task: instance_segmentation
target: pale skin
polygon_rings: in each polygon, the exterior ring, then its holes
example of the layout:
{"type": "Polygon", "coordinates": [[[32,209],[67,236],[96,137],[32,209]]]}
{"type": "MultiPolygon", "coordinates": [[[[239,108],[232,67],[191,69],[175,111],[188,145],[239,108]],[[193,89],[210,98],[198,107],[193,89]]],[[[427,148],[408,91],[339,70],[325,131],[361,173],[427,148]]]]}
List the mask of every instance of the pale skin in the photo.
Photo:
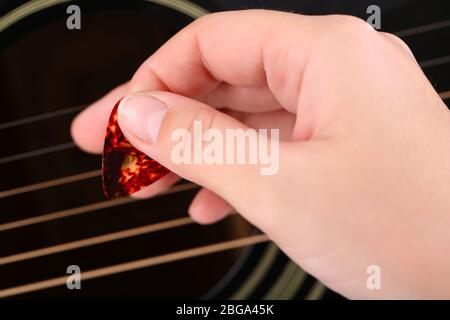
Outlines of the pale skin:
{"type": "Polygon", "coordinates": [[[119,123],[128,139],[139,149],[174,172],[135,195],[139,197],[149,197],[166,189],[181,177],[195,182],[204,187],[193,201],[188,213],[199,223],[213,223],[223,218],[234,208],[245,218],[263,231],[292,259],[327,286],[349,298],[450,298],[450,113],[422,72],[408,47],[395,36],[377,32],[360,19],[344,16],[311,17],[271,11],[250,10],[213,14],[199,19],[178,33],[144,62],[129,82],[115,89],[81,113],[72,124],[73,139],[84,151],[101,153],[107,120],[114,104],[120,97],[135,92],[146,92],[168,106],[155,142],[138,139],[119,112],[119,123]],[[272,176],[262,176],[257,165],[175,165],[170,159],[170,133],[181,126],[190,130],[193,120],[201,120],[211,128],[279,128],[281,135],[279,173],[272,176]],[[366,267],[376,264],[382,269],[381,290],[368,290],[366,267]]]}

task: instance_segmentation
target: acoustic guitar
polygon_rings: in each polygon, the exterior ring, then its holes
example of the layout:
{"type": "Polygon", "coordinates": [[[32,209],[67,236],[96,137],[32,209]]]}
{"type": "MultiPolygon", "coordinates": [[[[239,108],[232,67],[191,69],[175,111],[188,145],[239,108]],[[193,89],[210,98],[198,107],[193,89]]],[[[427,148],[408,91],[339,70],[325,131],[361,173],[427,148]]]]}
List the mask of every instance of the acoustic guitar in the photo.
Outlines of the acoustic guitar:
{"type": "Polygon", "coordinates": [[[116,86],[128,80],[143,61],[175,33],[198,17],[214,11],[260,7],[285,10],[309,14],[346,13],[368,19],[367,6],[376,3],[381,9],[381,26],[384,31],[396,33],[408,43],[426,74],[448,103],[450,97],[450,13],[448,1],[347,1],[319,0],[290,1],[148,0],[101,1],[34,0],[0,2],[0,297],[9,299],[146,298],[241,299],[338,299],[343,298],[326,288],[289,259],[264,235],[236,213],[219,223],[209,226],[196,225],[187,215],[187,208],[199,186],[184,180],[156,197],[139,201],[131,198],[107,199],[103,195],[101,181],[101,157],[81,152],[70,139],[70,124],[74,116],[86,106],[116,86]],[[67,29],[68,7],[74,4],[81,8],[81,29],[67,29]],[[70,266],[77,266],[82,272],[81,290],[69,290],[67,284],[70,266]]]}

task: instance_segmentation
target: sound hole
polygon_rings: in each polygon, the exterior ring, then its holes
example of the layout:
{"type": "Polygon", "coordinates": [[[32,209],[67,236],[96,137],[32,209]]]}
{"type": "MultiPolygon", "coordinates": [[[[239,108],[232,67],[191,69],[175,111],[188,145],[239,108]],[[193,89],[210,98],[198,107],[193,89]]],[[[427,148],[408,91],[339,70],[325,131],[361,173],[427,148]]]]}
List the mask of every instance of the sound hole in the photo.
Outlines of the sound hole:
{"type": "MultiPolygon", "coordinates": [[[[66,6],[60,5],[39,13],[20,22],[6,32],[8,40],[0,54],[0,100],[2,104],[0,122],[2,145],[0,149],[0,192],[36,183],[97,170],[101,164],[100,156],[86,155],[71,144],[70,123],[78,106],[92,102],[116,86],[128,80],[140,64],[163,43],[193,19],[177,11],[153,4],[136,4],[131,2],[124,7],[95,7],[87,3],[82,8],[82,30],[71,31],[66,28],[66,6]],[[54,114],[45,119],[14,125],[15,120],[54,114]],[[55,116],[61,110],[67,111],[55,116]]],[[[192,188],[153,199],[97,209],[94,205],[105,200],[101,187],[101,178],[94,173],[91,177],[73,182],[0,198],[0,227],[15,221],[26,221],[24,225],[16,227],[10,225],[0,233],[0,257],[174,219],[186,216],[186,210],[196,191],[192,188]],[[30,223],[27,219],[56,213],[64,215],[74,207],[83,212],[56,219],[48,219],[38,223],[30,223]]],[[[1,289],[61,276],[69,265],[78,265],[85,271],[250,235],[253,227],[236,215],[208,228],[192,224],[172,229],[128,238],[0,266],[1,289]]],[[[175,297],[198,298],[221,279],[241,254],[243,249],[236,249],[88,281],[84,285],[84,289],[75,294],[81,297],[151,297],[156,298],[175,297]]],[[[18,297],[63,297],[69,293],[64,286],[22,295],[18,297]]]]}

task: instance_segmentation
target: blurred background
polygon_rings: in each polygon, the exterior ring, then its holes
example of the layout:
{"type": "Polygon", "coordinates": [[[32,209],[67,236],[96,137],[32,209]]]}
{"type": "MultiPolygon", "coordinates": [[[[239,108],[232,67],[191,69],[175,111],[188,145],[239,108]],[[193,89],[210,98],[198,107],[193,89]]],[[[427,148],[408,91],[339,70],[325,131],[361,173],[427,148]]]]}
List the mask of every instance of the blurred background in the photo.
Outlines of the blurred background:
{"type": "Polygon", "coordinates": [[[187,207],[198,189],[196,185],[183,181],[157,197],[143,201],[130,199],[106,200],[101,189],[101,157],[84,153],[76,148],[70,138],[70,124],[73,117],[88,104],[131,77],[138,66],[171,36],[196,18],[209,12],[250,8],[276,9],[307,14],[343,13],[368,18],[367,7],[375,4],[381,8],[381,26],[383,31],[395,33],[410,46],[425,73],[449,106],[450,98],[450,6],[448,1],[364,0],[228,1],[210,0],[200,1],[166,0],[83,1],[37,0],[32,1],[0,0],[0,173],[0,297],[14,299],[89,298],[310,299],[342,299],[293,264],[272,242],[262,241],[258,231],[238,215],[233,215],[218,224],[207,226],[194,225],[187,216],[187,207]],[[75,264],[92,278],[82,280],[82,290],[68,290],[65,284],[67,268],[75,264]],[[67,30],[67,6],[77,4],[81,10],[81,30],[67,30]],[[154,265],[166,259],[173,261],[154,265]]]}

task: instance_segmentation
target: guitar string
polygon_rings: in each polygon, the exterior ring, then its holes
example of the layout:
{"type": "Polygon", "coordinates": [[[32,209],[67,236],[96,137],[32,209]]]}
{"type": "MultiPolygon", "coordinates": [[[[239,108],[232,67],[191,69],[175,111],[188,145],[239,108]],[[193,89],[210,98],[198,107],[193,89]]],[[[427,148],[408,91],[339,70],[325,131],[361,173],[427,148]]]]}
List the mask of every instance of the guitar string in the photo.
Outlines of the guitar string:
{"type": "Polygon", "coordinates": [[[50,119],[56,117],[73,113],[80,111],[86,106],[84,105],[82,106],[78,106],[66,108],[50,112],[40,114],[15,120],[2,123],[0,123],[0,130],[6,129],[21,125],[33,123],[39,121],[50,119]]]}
{"type": "Polygon", "coordinates": [[[85,172],[78,174],[62,177],[41,182],[23,186],[3,191],[0,191],[0,199],[21,194],[35,191],[74,182],[80,181],[91,178],[101,176],[102,172],[101,169],[94,170],[85,172]]]}
{"type": "MultiPolygon", "coordinates": [[[[10,189],[5,190],[0,192],[0,199],[21,194],[27,192],[36,191],[50,187],[62,185],[68,183],[79,181],[101,175],[101,170],[94,170],[78,174],[54,179],[32,184],[10,189]]],[[[450,99],[450,90],[439,93],[442,100],[450,99]]]]}
{"type": "MultiPolygon", "coordinates": [[[[0,257],[0,266],[49,255],[81,248],[105,243],[141,235],[155,233],[161,231],[183,226],[195,223],[190,217],[183,217],[138,227],[105,234],[73,241],[28,251],[6,256],[0,257]]],[[[234,210],[229,216],[237,214],[234,210]]]]}
{"type": "MultiPolygon", "coordinates": [[[[0,224],[0,232],[41,223],[74,216],[99,210],[142,200],[130,197],[125,197],[117,199],[101,201],[95,203],[63,210],[28,218],[13,221],[0,224]]],[[[165,196],[166,195],[194,189],[200,187],[193,183],[184,183],[179,185],[174,186],[167,190],[159,194],[155,195],[155,197],[165,196]]]]}
{"type": "Polygon", "coordinates": [[[411,28],[402,30],[400,31],[394,32],[395,35],[401,38],[419,34],[445,28],[450,27],[450,20],[444,20],[442,21],[436,22],[429,24],[411,28]]]}
{"type": "Polygon", "coordinates": [[[76,146],[73,141],[60,144],[51,146],[16,154],[7,156],[0,158],[0,164],[4,164],[17,161],[20,160],[28,159],[34,157],[51,153],[65,150],[73,148],[76,146]]]}
{"type": "MultiPolygon", "coordinates": [[[[219,252],[262,243],[269,241],[269,239],[264,233],[232,240],[229,240],[212,244],[155,256],[138,260],[100,268],[83,272],[82,277],[83,281],[112,275],[125,272],[149,267],[171,262],[174,262],[186,259],[219,252]]],[[[68,281],[68,275],[55,278],[26,284],[0,290],[0,298],[4,298],[63,285],[68,281]]]]}
{"type": "Polygon", "coordinates": [[[419,64],[422,69],[429,68],[437,66],[444,64],[450,63],[450,55],[447,56],[439,57],[438,58],[434,58],[420,62],[419,64]]]}
{"type": "Polygon", "coordinates": [[[440,96],[442,100],[450,99],[450,90],[449,90],[447,91],[446,91],[439,93],[440,96]]]}
{"type": "Polygon", "coordinates": [[[53,254],[100,244],[114,241],[128,238],[140,235],[149,234],[182,226],[194,223],[194,221],[189,217],[184,217],[156,223],[135,228],[120,231],[74,241],[68,242],[61,244],[38,249],[24,252],[7,256],[0,257],[0,266],[26,260],[45,256],[53,254]]]}

